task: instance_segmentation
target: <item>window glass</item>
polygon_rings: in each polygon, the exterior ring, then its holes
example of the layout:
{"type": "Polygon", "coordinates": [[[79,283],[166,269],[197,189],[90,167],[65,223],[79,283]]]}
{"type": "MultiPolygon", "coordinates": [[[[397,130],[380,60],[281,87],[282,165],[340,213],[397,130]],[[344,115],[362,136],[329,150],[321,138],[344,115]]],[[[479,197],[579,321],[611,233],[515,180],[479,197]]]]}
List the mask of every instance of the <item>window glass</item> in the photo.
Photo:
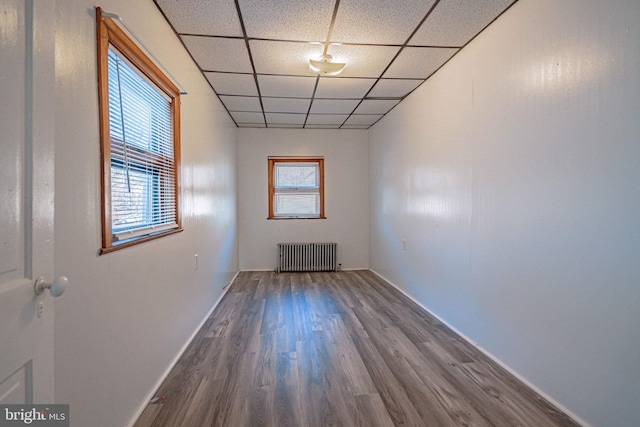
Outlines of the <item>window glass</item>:
{"type": "Polygon", "coordinates": [[[315,215],[319,215],[319,195],[311,193],[311,194],[298,193],[294,194],[280,193],[276,193],[275,210],[275,215],[278,216],[315,215]]]}
{"type": "Polygon", "coordinates": [[[276,187],[282,188],[293,187],[318,187],[318,164],[304,164],[298,165],[285,162],[276,163],[276,187]]]}

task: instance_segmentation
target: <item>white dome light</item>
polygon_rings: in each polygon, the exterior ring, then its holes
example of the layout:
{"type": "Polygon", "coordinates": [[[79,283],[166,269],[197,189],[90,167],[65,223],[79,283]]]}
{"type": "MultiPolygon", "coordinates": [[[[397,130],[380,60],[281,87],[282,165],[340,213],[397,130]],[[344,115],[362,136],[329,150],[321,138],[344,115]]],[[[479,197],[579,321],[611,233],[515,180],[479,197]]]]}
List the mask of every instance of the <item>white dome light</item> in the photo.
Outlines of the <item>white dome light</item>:
{"type": "Polygon", "coordinates": [[[336,63],[332,62],[333,58],[330,54],[325,54],[320,56],[317,60],[309,59],[309,70],[315,74],[326,75],[337,75],[341,73],[346,66],[346,63],[336,63]]]}

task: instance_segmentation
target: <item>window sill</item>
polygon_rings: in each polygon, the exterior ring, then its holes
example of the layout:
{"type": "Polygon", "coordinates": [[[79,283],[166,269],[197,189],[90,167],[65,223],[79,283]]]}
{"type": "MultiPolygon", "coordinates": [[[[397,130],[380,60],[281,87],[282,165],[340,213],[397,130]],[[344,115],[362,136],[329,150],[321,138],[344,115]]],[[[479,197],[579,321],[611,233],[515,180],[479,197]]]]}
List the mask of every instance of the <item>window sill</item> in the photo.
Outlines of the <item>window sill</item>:
{"type": "Polygon", "coordinates": [[[134,246],[139,244],[153,240],[166,236],[178,233],[183,231],[182,227],[174,229],[136,238],[122,241],[108,247],[104,247],[100,249],[99,254],[100,255],[113,252],[122,249],[134,246]]]}
{"type": "Polygon", "coordinates": [[[307,220],[312,219],[310,220],[317,219],[327,219],[327,217],[325,216],[283,216],[281,217],[269,217],[266,219],[271,220],[307,220]]]}

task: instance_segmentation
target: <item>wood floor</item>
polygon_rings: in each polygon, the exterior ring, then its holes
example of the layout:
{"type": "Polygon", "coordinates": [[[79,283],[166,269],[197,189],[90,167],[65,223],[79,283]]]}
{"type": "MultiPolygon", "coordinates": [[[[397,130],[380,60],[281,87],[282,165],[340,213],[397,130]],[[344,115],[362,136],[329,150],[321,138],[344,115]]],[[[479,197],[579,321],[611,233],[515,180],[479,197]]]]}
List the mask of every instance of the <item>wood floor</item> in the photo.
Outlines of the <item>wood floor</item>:
{"type": "Polygon", "coordinates": [[[343,426],[575,426],[573,421],[475,349],[391,286],[369,271],[346,271],[338,273],[300,273],[242,272],[156,393],[161,399],[147,406],[135,426],[250,426],[343,426]]]}

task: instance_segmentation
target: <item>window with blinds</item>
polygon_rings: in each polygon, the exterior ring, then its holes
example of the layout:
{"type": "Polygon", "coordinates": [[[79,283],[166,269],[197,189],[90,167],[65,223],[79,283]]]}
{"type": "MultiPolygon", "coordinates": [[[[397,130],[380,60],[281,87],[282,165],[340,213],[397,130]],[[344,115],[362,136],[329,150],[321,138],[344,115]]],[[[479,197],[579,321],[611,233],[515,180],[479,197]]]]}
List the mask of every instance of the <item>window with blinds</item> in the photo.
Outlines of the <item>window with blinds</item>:
{"type": "Polygon", "coordinates": [[[99,18],[99,79],[100,97],[103,182],[103,253],[155,238],[181,230],[178,206],[178,169],[179,149],[178,126],[179,91],[175,86],[125,33],[109,18],[99,18]]]}
{"type": "Polygon", "coordinates": [[[269,219],[275,219],[286,218],[291,219],[324,218],[324,190],[323,186],[324,176],[324,160],[320,158],[269,158],[269,219]]]}

